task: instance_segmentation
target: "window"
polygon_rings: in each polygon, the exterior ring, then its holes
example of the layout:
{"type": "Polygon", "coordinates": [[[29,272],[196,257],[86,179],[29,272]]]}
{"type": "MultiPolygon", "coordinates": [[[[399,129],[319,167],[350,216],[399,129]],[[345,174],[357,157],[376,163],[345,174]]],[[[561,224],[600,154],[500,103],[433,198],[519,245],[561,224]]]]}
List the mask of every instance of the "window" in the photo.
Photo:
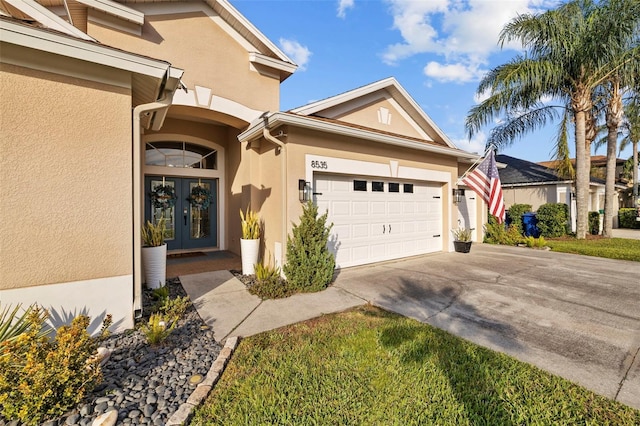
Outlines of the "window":
{"type": "Polygon", "coordinates": [[[353,183],[354,186],[353,187],[354,191],[367,191],[367,181],[361,180],[354,180],[353,183]]]}
{"type": "Polygon", "coordinates": [[[217,151],[210,148],[185,142],[164,141],[147,143],[145,153],[145,164],[153,166],[175,167],[182,168],[193,168],[217,170],[217,151]]]}
{"type": "Polygon", "coordinates": [[[379,182],[373,181],[372,184],[372,191],[375,192],[384,192],[384,182],[379,182]]]}
{"type": "Polygon", "coordinates": [[[388,182],[388,191],[391,193],[398,193],[399,191],[400,186],[399,183],[394,183],[390,182],[389,184],[388,182]]]}
{"type": "Polygon", "coordinates": [[[406,193],[413,193],[413,184],[404,184],[403,192],[406,193]]]}

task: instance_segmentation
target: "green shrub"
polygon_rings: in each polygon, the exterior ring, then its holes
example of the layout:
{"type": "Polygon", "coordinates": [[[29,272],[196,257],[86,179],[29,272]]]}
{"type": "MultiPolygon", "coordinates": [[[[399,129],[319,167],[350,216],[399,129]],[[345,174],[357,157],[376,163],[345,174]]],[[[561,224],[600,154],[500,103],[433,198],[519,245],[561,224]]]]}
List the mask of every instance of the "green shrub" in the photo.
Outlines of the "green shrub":
{"type": "Polygon", "coordinates": [[[274,266],[270,259],[269,263],[259,263],[255,265],[255,271],[256,283],[249,288],[250,293],[258,296],[263,299],[274,299],[287,297],[297,292],[296,289],[291,287],[287,281],[281,277],[281,268],[274,266]]]}
{"type": "Polygon", "coordinates": [[[37,306],[28,315],[28,330],[12,340],[0,343],[0,413],[8,420],[19,420],[25,425],[37,425],[48,419],[60,416],[76,404],[102,380],[98,357],[93,356],[96,350],[96,341],[90,337],[87,331],[89,318],[81,315],[73,319],[71,325],[58,328],[55,340],[50,340],[40,332],[46,317],[37,306]]]}
{"type": "Polygon", "coordinates": [[[548,203],[540,206],[537,211],[536,216],[538,222],[537,226],[542,236],[549,238],[560,237],[567,234],[567,229],[569,225],[569,209],[567,204],[563,203],[548,203]]]}
{"type": "Polygon", "coordinates": [[[177,323],[176,321],[171,321],[167,319],[161,314],[152,314],[147,324],[142,326],[141,330],[146,337],[149,344],[154,345],[158,344],[165,340],[170,335],[177,323]]]}
{"type": "Polygon", "coordinates": [[[505,227],[505,224],[499,224],[494,216],[490,214],[488,223],[485,226],[485,235],[484,242],[492,244],[513,245],[517,245],[523,241],[523,236],[518,230],[516,226],[512,225],[505,227]]]}
{"type": "Polygon", "coordinates": [[[174,323],[183,317],[186,311],[191,304],[190,298],[187,296],[182,297],[170,298],[163,299],[159,306],[159,311],[162,312],[169,322],[174,323]]]}
{"type": "Polygon", "coordinates": [[[169,296],[169,289],[167,286],[165,286],[152,290],[152,294],[155,300],[163,301],[166,300],[169,296]]]}
{"type": "Polygon", "coordinates": [[[640,229],[640,221],[636,221],[636,208],[622,208],[618,210],[619,226],[621,228],[625,228],[640,229]]]}
{"type": "Polygon", "coordinates": [[[327,287],[332,281],[335,265],[334,255],[330,252],[327,246],[330,231],[333,225],[326,226],[328,212],[318,217],[318,209],[310,200],[303,208],[303,213],[300,219],[300,224],[293,227],[292,235],[287,238],[287,261],[283,269],[290,286],[302,292],[318,291],[327,287]]]}
{"type": "Polygon", "coordinates": [[[528,248],[541,248],[546,247],[546,242],[544,238],[545,237],[540,236],[539,238],[534,238],[533,236],[529,236],[524,238],[524,242],[528,248]]]}
{"type": "Polygon", "coordinates": [[[589,231],[590,231],[592,235],[598,235],[600,232],[600,213],[596,211],[592,211],[588,213],[588,221],[589,231]]]}
{"type": "Polygon", "coordinates": [[[519,233],[523,235],[524,231],[522,217],[523,213],[527,213],[532,211],[532,204],[512,204],[507,212],[507,217],[510,221],[511,225],[515,226],[519,233]]]}

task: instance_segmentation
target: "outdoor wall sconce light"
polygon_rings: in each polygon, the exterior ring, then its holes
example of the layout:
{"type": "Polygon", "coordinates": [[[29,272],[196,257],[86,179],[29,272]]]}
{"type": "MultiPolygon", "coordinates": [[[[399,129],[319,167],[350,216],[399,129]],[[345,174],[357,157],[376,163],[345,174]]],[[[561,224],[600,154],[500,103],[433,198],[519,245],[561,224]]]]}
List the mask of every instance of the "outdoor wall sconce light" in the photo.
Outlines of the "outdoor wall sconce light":
{"type": "Polygon", "coordinates": [[[298,180],[299,197],[299,201],[302,203],[306,202],[310,200],[311,187],[309,182],[307,182],[303,179],[298,180]]]}
{"type": "Polygon", "coordinates": [[[458,189],[454,188],[452,191],[453,201],[453,203],[457,204],[463,201],[464,199],[465,194],[465,190],[463,189],[458,189]]]}

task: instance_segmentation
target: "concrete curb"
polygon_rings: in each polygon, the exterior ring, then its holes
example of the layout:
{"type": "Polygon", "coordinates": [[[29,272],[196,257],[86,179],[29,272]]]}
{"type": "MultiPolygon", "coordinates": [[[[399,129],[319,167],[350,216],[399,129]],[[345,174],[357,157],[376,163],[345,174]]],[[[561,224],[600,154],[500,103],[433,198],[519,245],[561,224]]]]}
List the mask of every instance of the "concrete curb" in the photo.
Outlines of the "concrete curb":
{"type": "Polygon", "coordinates": [[[199,384],[189,397],[167,421],[166,426],[177,426],[185,424],[191,417],[195,408],[206,398],[217,382],[222,374],[228,362],[239,342],[239,337],[235,336],[227,339],[222,350],[212,365],[204,380],[199,384]]]}

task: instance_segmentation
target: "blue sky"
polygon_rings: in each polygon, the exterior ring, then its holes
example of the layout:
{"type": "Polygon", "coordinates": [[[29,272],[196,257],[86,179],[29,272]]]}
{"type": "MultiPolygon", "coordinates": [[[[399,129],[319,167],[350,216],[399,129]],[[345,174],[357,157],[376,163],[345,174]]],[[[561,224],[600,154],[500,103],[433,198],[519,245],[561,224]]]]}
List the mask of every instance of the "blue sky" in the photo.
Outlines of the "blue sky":
{"type": "MultiPolygon", "coordinates": [[[[395,77],[423,109],[459,148],[472,152],[482,152],[490,126],[469,140],[464,129],[464,120],[469,110],[478,100],[476,89],[479,81],[488,70],[507,61],[519,52],[517,45],[500,48],[497,44],[498,35],[504,24],[518,14],[541,11],[559,4],[558,0],[231,0],[232,4],[260,30],[299,65],[299,69],[281,85],[281,109],[286,110],[341,93],[391,76],[395,77]]],[[[517,140],[509,147],[502,149],[501,153],[532,161],[549,160],[554,144],[556,125],[551,125],[544,130],[517,140]]],[[[620,157],[627,158],[632,154],[629,148],[620,157]]],[[[602,147],[597,154],[606,154],[602,147]]]]}

